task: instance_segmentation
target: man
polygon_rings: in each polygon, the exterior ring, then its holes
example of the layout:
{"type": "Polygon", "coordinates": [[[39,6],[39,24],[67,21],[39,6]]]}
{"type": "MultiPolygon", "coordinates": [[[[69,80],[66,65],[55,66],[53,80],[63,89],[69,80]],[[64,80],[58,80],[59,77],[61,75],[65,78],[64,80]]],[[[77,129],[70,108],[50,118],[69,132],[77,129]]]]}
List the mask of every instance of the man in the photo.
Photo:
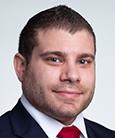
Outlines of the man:
{"type": "MultiPolygon", "coordinates": [[[[75,11],[67,7],[62,5],[48,9],[39,13],[30,19],[22,31],[20,35],[19,46],[18,52],[14,58],[14,65],[16,73],[22,85],[23,94],[16,106],[12,110],[1,116],[0,121],[0,138],[48,138],[46,137],[53,138],[59,137],[60,138],[64,138],[59,132],[67,127],[67,134],[68,138],[71,138],[73,134],[73,128],[71,133],[70,128],[74,126],[76,137],[78,132],[79,138],[115,138],[115,132],[104,127],[98,124],[88,120],[83,117],[82,112],[89,104],[91,101],[94,93],[95,83],[95,65],[96,43],[95,35],[92,28],[88,22],[79,14],[75,11]]],[[[61,132],[65,135],[65,132],[61,132]]]]}

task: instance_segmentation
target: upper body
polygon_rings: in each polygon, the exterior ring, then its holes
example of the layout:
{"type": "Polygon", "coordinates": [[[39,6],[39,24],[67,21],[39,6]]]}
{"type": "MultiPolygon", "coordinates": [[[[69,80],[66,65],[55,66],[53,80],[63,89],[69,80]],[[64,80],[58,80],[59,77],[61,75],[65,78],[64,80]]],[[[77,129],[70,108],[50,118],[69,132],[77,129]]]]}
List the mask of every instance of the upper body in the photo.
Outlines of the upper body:
{"type": "MultiPolygon", "coordinates": [[[[96,44],[96,40],[94,32],[90,24],[78,13],[70,8],[66,6],[58,6],[46,10],[39,13],[30,19],[26,25],[23,29],[20,35],[18,52],[14,58],[14,65],[16,73],[20,82],[22,86],[22,91],[24,95],[29,102],[35,109],[66,126],[70,126],[74,123],[78,116],[90,103],[92,99],[94,94],[95,82],[95,64],[96,44]]],[[[10,136],[14,131],[24,137],[38,137],[42,137],[46,136],[41,128],[23,108],[25,108],[22,105],[18,106],[1,118],[1,124],[7,125],[2,128],[2,135],[10,136]],[[30,129],[24,129],[24,124],[30,129]],[[35,131],[37,127],[39,131],[35,131]],[[30,135],[25,134],[28,132],[30,135]],[[7,130],[7,133],[3,133],[7,130]],[[12,127],[14,129],[9,129],[12,127]],[[21,114],[24,113],[24,116],[21,114]]],[[[115,133],[101,126],[86,120],[85,121],[86,128],[89,138],[90,136],[97,137],[103,137],[103,134],[107,133],[107,137],[113,137],[115,133]]]]}
{"type": "MultiPolygon", "coordinates": [[[[50,122],[52,118],[45,118],[45,120],[39,120],[40,121],[38,124],[38,120],[32,115],[32,113],[34,114],[35,112],[31,110],[32,111],[26,109],[26,107],[29,105],[24,104],[24,106],[20,100],[19,101],[12,111],[6,113],[0,117],[0,138],[39,138],[56,138],[56,133],[51,131],[57,131],[58,128],[60,130],[63,125],[58,122],[56,122],[56,124],[54,119],[50,124],[50,122]],[[50,128],[46,128],[46,130],[45,131],[43,126],[46,121],[46,126],[50,125],[50,128]],[[47,133],[48,131],[49,129],[49,133],[47,133]]],[[[82,118],[82,115],[78,115],[78,119],[76,119],[76,121],[80,121],[82,119],[80,119],[81,117],[84,121],[80,123],[73,124],[77,126],[83,134],[81,134],[80,138],[114,138],[115,136],[115,132],[100,125],[94,122],[88,120],[84,118],[82,118]],[[85,129],[81,128],[85,125],[85,129]],[[86,130],[86,134],[85,132],[86,130]]],[[[36,116],[37,115],[40,115],[40,118],[44,118],[44,116],[36,112],[36,116]]],[[[34,110],[38,111],[35,109],[34,109],[34,110]]],[[[33,106],[32,108],[34,108],[33,106]]]]}

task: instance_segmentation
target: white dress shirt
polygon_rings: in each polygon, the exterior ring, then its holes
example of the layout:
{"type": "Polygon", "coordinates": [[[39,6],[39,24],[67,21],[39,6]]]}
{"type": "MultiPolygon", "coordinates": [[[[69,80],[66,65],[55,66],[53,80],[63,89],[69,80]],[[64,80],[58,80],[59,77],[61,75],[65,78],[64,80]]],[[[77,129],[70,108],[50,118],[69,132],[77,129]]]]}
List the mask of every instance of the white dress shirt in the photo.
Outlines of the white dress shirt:
{"type": "MultiPolygon", "coordinates": [[[[22,95],[21,100],[22,103],[25,108],[29,113],[41,127],[47,135],[50,138],[56,138],[57,135],[60,131],[64,125],[58,121],[54,119],[39,111],[33,106],[30,103],[26,98],[24,95],[22,95]]],[[[88,138],[85,126],[84,119],[82,113],[80,113],[75,120],[72,125],[76,126],[81,131],[80,138],[88,138]]]]}

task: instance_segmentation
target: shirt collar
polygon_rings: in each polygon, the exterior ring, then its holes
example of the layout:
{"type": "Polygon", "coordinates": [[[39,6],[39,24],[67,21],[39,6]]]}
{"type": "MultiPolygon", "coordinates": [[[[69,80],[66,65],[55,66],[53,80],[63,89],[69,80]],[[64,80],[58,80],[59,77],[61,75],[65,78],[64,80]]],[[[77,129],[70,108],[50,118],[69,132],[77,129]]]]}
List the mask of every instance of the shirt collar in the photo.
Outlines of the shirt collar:
{"type": "MultiPolygon", "coordinates": [[[[31,105],[24,95],[22,95],[21,100],[22,103],[25,108],[35,120],[41,127],[47,135],[50,138],[56,138],[57,135],[64,125],[56,120],[52,118],[41,112],[31,105]]],[[[79,127],[79,129],[84,137],[84,138],[88,138],[87,135],[85,126],[84,119],[82,113],[80,113],[75,120],[72,125],[76,126],[78,129],[79,127]]]]}

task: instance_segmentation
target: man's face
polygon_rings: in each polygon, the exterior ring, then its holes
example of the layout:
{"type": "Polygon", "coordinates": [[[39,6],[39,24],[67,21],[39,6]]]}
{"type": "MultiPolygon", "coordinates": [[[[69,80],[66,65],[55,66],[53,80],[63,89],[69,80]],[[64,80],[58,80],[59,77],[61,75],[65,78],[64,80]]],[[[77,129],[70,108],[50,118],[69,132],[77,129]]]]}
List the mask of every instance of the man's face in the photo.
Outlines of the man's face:
{"type": "Polygon", "coordinates": [[[52,30],[43,31],[39,32],[37,37],[39,40],[39,46],[35,47],[33,51],[31,60],[23,75],[22,80],[22,85],[24,93],[28,100],[39,110],[56,119],[65,124],[70,124],[75,119],[77,115],[87,107],[91,100],[93,96],[95,84],[95,58],[94,43],[92,35],[88,32],[84,30],[76,32],[74,35],[65,30],[51,29],[52,30]]]}

